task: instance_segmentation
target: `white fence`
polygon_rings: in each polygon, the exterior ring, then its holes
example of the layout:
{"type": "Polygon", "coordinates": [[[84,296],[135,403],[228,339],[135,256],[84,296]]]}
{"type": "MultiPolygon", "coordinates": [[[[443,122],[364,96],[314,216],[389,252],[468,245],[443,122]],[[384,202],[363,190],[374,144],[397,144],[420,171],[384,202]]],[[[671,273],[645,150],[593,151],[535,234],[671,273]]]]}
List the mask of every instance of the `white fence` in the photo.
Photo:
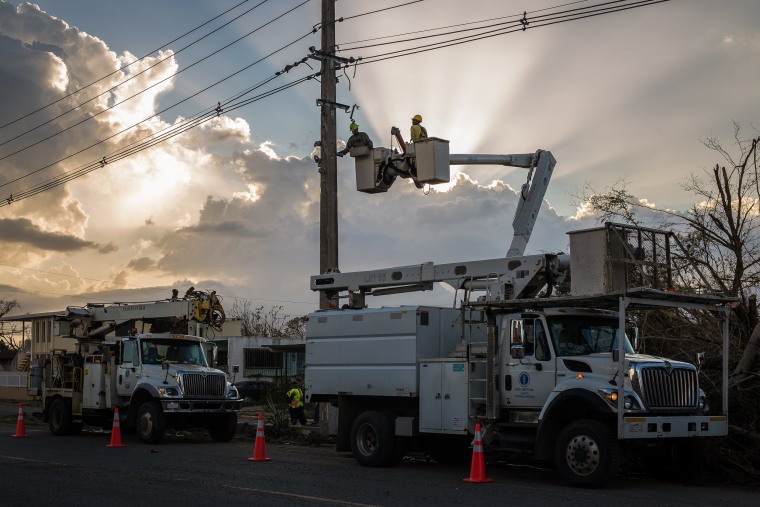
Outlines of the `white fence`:
{"type": "Polygon", "coordinates": [[[28,384],[28,372],[0,372],[0,387],[21,388],[26,388],[28,384]]]}

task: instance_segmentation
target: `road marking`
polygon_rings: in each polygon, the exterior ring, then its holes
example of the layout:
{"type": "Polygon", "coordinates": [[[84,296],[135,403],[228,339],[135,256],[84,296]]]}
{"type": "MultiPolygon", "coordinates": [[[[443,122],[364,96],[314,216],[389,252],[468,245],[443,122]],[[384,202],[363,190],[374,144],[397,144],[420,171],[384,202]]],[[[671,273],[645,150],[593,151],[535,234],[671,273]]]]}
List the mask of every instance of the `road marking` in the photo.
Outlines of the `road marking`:
{"type": "MultiPolygon", "coordinates": [[[[314,496],[270,490],[237,486],[233,485],[219,484],[223,487],[240,491],[257,493],[308,501],[337,505],[356,507],[382,507],[375,504],[366,504],[314,496]]],[[[0,455],[1,458],[25,462],[65,466],[71,466],[70,464],[58,463],[47,460],[38,460],[25,458],[14,456],[0,455]]]]}

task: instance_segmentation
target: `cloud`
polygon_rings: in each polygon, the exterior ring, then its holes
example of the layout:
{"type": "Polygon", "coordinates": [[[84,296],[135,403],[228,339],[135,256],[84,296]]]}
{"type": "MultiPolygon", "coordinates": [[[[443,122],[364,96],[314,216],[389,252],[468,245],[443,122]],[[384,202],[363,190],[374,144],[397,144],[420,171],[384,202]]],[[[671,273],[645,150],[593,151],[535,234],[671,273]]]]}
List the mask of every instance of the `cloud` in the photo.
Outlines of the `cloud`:
{"type": "Polygon", "coordinates": [[[101,246],[98,250],[98,252],[102,254],[106,254],[118,251],[118,247],[112,242],[110,242],[105,245],[101,246]]]}
{"type": "Polygon", "coordinates": [[[72,252],[90,248],[96,248],[98,245],[90,241],[86,241],[71,235],[44,231],[27,219],[23,218],[16,219],[0,219],[0,236],[2,236],[4,242],[22,244],[32,248],[60,252],[72,252]]]}
{"type": "Polygon", "coordinates": [[[127,265],[127,268],[136,271],[150,271],[155,269],[156,265],[156,261],[148,257],[142,257],[130,260],[127,265]]]}

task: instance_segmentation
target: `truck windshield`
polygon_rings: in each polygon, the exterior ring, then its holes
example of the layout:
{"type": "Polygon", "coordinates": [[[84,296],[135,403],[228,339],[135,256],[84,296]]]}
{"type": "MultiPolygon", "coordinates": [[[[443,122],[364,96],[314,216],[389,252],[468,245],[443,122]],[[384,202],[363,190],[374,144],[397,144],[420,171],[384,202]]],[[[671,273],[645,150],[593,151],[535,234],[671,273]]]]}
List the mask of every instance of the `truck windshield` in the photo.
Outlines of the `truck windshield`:
{"type": "MultiPolygon", "coordinates": [[[[610,352],[619,347],[618,336],[618,319],[614,317],[582,316],[552,316],[546,318],[555,349],[559,356],[575,356],[596,353],[610,352]]],[[[625,337],[624,346],[626,353],[633,353],[633,349],[626,335],[625,337]]]]}
{"type": "Polygon", "coordinates": [[[144,364],[159,364],[165,362],[181,364],[190,364],[204,366],[208,366],[202,345],[200,342],[186,340],[172,339],[141,339],[141,353],[144,364]]]}

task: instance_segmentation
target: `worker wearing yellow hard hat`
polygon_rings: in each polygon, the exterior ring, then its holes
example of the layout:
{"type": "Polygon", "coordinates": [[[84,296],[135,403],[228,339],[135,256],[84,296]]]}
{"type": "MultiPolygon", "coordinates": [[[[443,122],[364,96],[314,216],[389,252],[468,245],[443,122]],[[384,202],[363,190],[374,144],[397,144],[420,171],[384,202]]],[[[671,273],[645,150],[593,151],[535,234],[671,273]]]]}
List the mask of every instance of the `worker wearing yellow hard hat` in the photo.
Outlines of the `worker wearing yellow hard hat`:
{"type": "Polygon", "coordinates": [[[421,125],[422,119],[421,115],[418,114],[412,117],[412,124],[410,132],[411,132],[411,138],[412,142],[415,142],[424,139],[428,137],[425,127],[421,125]]]}

